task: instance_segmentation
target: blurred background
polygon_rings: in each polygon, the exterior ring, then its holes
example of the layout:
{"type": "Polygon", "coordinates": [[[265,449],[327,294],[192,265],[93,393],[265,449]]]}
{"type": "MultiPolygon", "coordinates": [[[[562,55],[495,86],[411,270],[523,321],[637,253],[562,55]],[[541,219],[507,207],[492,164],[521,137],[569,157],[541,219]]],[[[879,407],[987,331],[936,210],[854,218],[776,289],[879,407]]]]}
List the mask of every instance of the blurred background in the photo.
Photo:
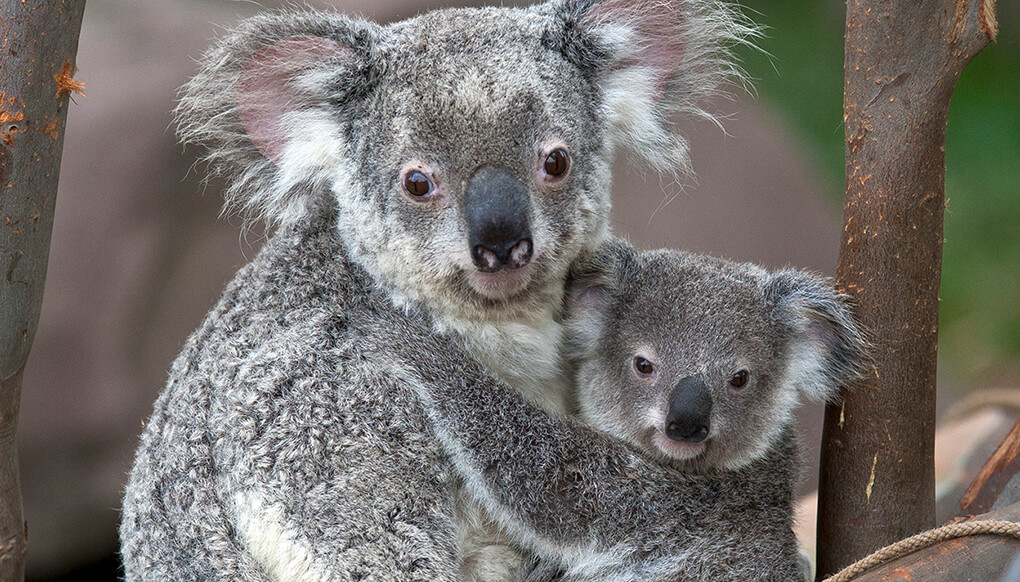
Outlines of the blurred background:
{"type": "MultiPolygon", "coordinates": [[[[42,319],[25,375],[19,435],[25,511],[29,526],[29,580],[116,580],[118,507],[137,438],[174,357],[237,268],[255,254],[263,239],[258,229],[242,237],[237,218],[219,219],[219,184],[202,185],[194,151],[176,145],[170,121],[176,90],[196,69],[194,61],[225,26],[279,2],[216,0],[88,0],[78,55],[78,79],[86,83],[85,94],[70,109],[42,319]]],[[[613,223],[617,233],[644,247],[676,247],[774,266],[792,265],[834,274],[838,253],[843,185],[842,83],[844,4],[835,0],[745,0],[745,11],[768,29],[757,50],[738,51],[757,91],[754,97],[740,91],[713,106],[724,117],[725,133],[710,123],[687,123],[697,178],[684,185],[672,184],[620,159],[616,175],[613,223]]],[[[976,389],[1020,387],[1020,191],[1020,5],[999,2],[1000,42],[985,49],[962,75],[954,95],[946,150],[948,211],[946,217],[939,360],[940,410],[976,389]]],[[[386,22],[441,5],[467,5],[463,0],[318,0],[308,2],[386,22]]],[[[801,423],[809,449],[803,492],[814,489],[822,411],[816,406],[802,410],[801,423]]]]}

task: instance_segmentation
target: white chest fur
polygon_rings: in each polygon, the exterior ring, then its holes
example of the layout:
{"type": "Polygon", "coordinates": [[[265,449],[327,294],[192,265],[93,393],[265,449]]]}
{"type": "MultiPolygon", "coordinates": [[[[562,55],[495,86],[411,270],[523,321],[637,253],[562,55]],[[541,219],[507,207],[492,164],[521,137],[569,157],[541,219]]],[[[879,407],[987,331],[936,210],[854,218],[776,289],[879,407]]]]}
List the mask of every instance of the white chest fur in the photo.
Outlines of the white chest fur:
{"type": "Polygon", "coordinates": [[[489,372],[515,389],[525,397],[551,414],[568,415],[574,411],[572,392],[568,383],[569,379],[561,359],[562,327],[549,313],[544,317],[539,317],[527,322],[448,322],[449,326],[464,338],[466,348],[489,372]]]}

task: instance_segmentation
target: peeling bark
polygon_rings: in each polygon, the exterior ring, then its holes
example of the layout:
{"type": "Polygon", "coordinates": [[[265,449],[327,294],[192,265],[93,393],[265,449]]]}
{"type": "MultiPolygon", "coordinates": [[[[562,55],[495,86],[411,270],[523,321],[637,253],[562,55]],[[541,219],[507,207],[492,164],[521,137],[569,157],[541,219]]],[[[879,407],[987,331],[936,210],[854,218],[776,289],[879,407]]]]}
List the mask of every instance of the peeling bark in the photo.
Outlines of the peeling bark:
{"type": "Polygon", "coordinates": [[[873,333],[873,373],[846,392],[842,405],[829,405],[826,410],[819,488],[818,573],[820,579],[885,545],[934,526],[934,434],[936,349],[944,206],[944,145],[950,98],[958,76],[970,60],[995,37],[994,1],[946,0],[919,2],[878,2],[871,0],[848,0],[846,21],[844,123],[846,143],[846,182],[843,235],[837,277],[842,289],[855,298],[859,319],[873,333]]]}
{"type": "Polygon", "coordinates": [[[23,518],[15,439],[24,366],[35,334],[41,308],[69,94],[83,88],[72,76],[85,0],[20,0],[0,2],[0,581],[23,580],[28,536],[23,518]]]}

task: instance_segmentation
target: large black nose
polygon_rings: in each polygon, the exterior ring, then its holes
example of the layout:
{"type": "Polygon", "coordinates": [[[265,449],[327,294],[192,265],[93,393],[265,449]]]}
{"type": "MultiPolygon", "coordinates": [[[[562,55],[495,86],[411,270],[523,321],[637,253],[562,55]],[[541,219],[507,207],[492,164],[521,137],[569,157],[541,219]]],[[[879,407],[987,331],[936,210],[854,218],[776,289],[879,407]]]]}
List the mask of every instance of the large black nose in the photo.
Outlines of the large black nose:
{"type": "Polygon", "coordinates": [[[706,439],[709,433],[712,402],[711,394],[704,382],[700,379],[695,377],[688,377],[679,381],[670,396],[669,407],[665,423],[665,433],[668,438],[677,441],[685,440],[696,443],[700,442],[706,439]]]}
{"type": "Polygon", "coordinates": [[[507,267],[512,269],[525,266],[532,258],[533,250],[530,229],[528,192],[524,185],[506,169],[485,165],[472,175],[466,186],[463,205],[469,246],[473,261],[479,270],[485,272],[495,272],[507,267]]]}

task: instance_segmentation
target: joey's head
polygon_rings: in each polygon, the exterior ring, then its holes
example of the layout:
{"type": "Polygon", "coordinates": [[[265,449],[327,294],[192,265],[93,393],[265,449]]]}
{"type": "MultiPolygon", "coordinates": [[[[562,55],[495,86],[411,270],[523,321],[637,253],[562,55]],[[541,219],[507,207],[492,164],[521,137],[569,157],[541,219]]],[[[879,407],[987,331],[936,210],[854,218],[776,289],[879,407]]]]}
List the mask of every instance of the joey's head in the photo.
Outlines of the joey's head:
{"type": "Polygon", "coordinates": [[[760,267],[675,251],[640,252],[615,240],[574,265],[567,292],[569,341],[577,368],[578,398],[584,418],[593,425],[688,470],[736,469],[763,456],[791,421],[793,412],[802,395],[815,400],[836,399],[839,388],[858,376],[866,359],[866,341],[845,299],[826,278],[795,270],[768,272],[760,267]]]}
{"type": "Polygon", "coordinates": [[[677,113],[706,115],[701,107],[735,71],[727,48],[755,31],[724,2],[685,0],[553,0],[527,8],[447,9],[384,26],[335,14],[310,11],[271,13],[245,21],[203,57],[204,69],[184,88],[178,116],[183,141],[206,143],[211,170],[228,178],[227,203],[273,224],[292,225],[332,206],[350,254],[393,294],[460,316],[505,318],[558,304],[569,265],[582,251],[605,239],[609,212],[610,163],[615,150],[627,147],[662,170],[687,169],[687,147],[674,124],[677,113]]]}

